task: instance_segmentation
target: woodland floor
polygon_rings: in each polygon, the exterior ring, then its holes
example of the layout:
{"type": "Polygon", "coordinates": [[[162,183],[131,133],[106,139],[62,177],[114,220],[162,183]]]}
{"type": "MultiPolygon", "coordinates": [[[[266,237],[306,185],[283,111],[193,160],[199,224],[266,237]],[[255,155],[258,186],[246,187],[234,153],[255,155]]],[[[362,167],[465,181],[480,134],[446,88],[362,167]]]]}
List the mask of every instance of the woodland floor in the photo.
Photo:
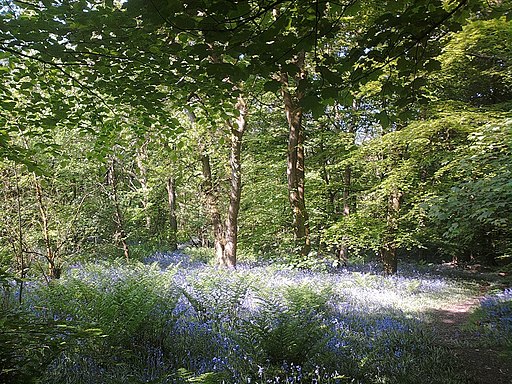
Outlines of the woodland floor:
{"type": "Polygon", "coordinates": [[[504,348],[483,345],[477,334],[468,328],[471,314],[476,308],[487,290],[487,286],[481,286],[481,293],[463,301],[433,312],[434,321],[433,326],[437,328],[440,336],[440,343],[451,351],[455,360],[465,374],[468,384],[512,384],[512,356],[507,355],[504,348]]]}

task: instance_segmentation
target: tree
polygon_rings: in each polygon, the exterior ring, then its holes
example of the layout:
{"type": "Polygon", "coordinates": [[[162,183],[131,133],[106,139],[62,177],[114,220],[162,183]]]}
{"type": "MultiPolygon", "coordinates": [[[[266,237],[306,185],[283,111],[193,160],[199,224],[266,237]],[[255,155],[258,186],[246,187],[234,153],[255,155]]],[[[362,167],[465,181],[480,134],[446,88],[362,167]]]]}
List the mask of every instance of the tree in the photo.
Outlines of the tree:
{"type": "Polygon", "coordinates": [[[512,27],[510,22],[503,17],[487,20],[474,20],[467,24],[459,33],[451,35],[439,58],[442,68],[433,78],[433,86],[438,98],[455,100],[469,103],[477,106],[495,104],[506,102],[512,100],[512,67],[510,63],[512,59],[512,27]]]}
{"type": "Polygon", "coordinates": [[[280,81],[282,84],[282,93],[285,109],[285,113],[289,127],[289,131],[287,155],[287,169],[288,197],[292,212],[293,221],[292,225],[300,256],[307,257],[311,249],[311,245],[309,223],[309,216],[306,208],[305,191],[305,162],[304,143],[303,110],[302,103],[304,96],[304,92],[306,79],[305,60],[305,51],[297,53],[297,57],[292,64],[297,66],[296,73],[293,84],[290,83],[288,73],[283,71],[280,75],[280,81]],[[291,87],[295,87],[296,91],[293,95],[290,90],[291,87]]]}
{"type": "Polygon", "coordinates": [[[490,112],[484,113],[477,111],[470,112],[471,120],[471,128],[467,134],[465,143],[457,148],[449,161],[438,171],[437,178],[446,182],[445,187],[425,201],[430,214],[430,224],[436,231],[444,243],[443,247],[455,262],[478,261],[487,264],[495,264],[500,257],[506,257],[510,252],[510,202],[512,198],[510,186],[510,164],[511,118],[510,113],[502,114],[490,112]]]}
{"type": "MultiPolygon", "coordinates": [[[[238,219],[242,187],[241,176],[241,158],[242,138],[247,126],[247,120],[248,108],[244,99],[240,96],[235,106],[238,116],[233,119],[229,117],[226,121],[230,142],[229,159],[230,177],[227,208],[224,216],[221,208],[222,202],[217,191],[221,188],[219,180],[214,180],[214,174],[212,168],[208,145],[203,138],[204,132],[199,132],[198,144],[203,180],[201,188],[205,199],[206,208],[212,222],[214,235],[214,245],[217,263],[232,268],[236,266],[237,241],[238,237],[238,219]]],[[[197,127],[198,121],[197,114],[187,108],[188,114],[191,124],[197,127]]],[[[225,139],[221,131],[221,138],[225,139]]],[[[212,121],[209,117],[206,121],[212,121]]]]}

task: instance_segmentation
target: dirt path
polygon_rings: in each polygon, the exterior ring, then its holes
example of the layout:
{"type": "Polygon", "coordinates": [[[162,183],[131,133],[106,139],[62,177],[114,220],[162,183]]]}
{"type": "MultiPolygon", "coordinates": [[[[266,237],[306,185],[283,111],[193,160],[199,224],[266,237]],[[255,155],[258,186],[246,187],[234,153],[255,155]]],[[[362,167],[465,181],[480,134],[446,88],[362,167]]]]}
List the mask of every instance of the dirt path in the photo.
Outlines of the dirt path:
{"type": "Polygon", "coordinates": [[[481,296],[476,296],[467,300],[434,312],[436,320],[434,324],[440,337],[441,344],[449,348],[452,353],[454,358],[464,371],[468,384],[512,384],[512,361],[502,356],[502,349],[496,348],[482,347],[478,335],[466,329],[465,326],[468,322],[472,311],[478,306],[481,296]]]}

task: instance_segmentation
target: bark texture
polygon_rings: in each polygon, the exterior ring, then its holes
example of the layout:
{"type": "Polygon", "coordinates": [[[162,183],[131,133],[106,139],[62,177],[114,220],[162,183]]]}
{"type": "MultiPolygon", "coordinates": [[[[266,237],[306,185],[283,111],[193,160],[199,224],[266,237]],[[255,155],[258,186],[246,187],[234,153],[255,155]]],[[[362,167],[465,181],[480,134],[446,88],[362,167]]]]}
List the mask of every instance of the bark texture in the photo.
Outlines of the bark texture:
{"type": "Polygon", "coordinates": [[[399,214],[403,197],[403,193],[397,189],[393,189],[388,196],[387,213],[387,218],[385,240],[381,249],[381,256],[384,268],[384,273],[388,275],[396,274],[397,270],[397,245],[396,238],[399,226],[399,214]]]}
{"type": "Polygon", "coordinates": [[[288,73],[283,72],[280,76],[280,80],[282,85],[282,95],[284,103],[284,107],[289,129],[287,160],[287,173],[288,193],[289,201],[292,213],[294,234],[295,239],[300,255],[304,257],[308,255],[311,249],[310,234],[308,222],[308,213],[306,209],[304,177],[305,173],[304,160],[304,131],[302,123],[303,111],[301,104],[304,97],[304,90],[306,85],[305,56],[303,51],[296,56],[295,63],[298,69],[297,73],[294,78],[295,91],[292,95],[290,80],[288,73]]]}
{"type": "Polygon", "coordinates": [[[230,267],[235,267],[236,263],[238,231],[238,220],[242,187],[241,170],[241,158],[242,138],[247,125],[247,105],[243,99],[239,98],[236,108],[240,113],[234,124],[228,122],[231,132],[231,140],[230,163],[231,174],[230,179],[230,197],[226,223],[226,229],[224,257],[220,264],[230,267]]]}

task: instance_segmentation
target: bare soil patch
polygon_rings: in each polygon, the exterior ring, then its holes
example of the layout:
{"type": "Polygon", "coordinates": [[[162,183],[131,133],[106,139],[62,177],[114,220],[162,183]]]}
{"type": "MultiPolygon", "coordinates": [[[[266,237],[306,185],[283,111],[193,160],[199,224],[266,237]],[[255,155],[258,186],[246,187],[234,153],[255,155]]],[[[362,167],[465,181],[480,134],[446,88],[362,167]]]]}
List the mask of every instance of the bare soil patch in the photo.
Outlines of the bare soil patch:
{"type": "Polygon", "coordinates": [[[476,296],[434,312],[434,325],[440,338],[440,343],[448,348],[452,352],[454,360],[459,364],[464,373],[468,384],[512,384],[512,359],[504,355],[504,350],[498,347],[494,348],[487,347],[482,347],[483,343],[478,334],[467,329],[467,325],[470,319],[471,313],[476,309],[482,296],[476,296]]]}

